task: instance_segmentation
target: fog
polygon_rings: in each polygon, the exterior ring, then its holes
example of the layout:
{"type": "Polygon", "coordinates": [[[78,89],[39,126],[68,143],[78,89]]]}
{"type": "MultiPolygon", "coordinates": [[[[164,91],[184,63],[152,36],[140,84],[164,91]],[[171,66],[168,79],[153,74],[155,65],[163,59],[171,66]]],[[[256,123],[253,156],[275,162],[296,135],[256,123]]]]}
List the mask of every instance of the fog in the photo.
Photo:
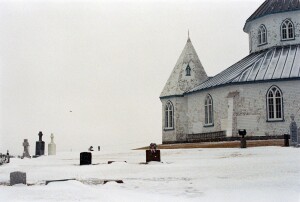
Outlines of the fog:
{"type": "Polygon", "coordinates": [[[68,0],[54,1],[23,0],[25,1],[0,1],[0,107],[0,152],[5,152],[8,148],[12,154],[23,154],[22,141],[28,138],[30,146],[30,155],[34,154],[35,143],[38,139],[38,132],[43,131],[45,144],[50,143],[50,133],[54,134],[58,151],[77,151],[86,150],[90,145],[101,146],[101,150],[118,150],[128,148],[135,148],[148,145],[152,142],[161,143],[162,125],[162,114],[159,96],[186,42],[189,29],[191,40],[208,75],[213,76],[249,54],[248,36],[242,29],[247,18],[262,4],[264,0],[223,0],[191,1],[181,0],[169,1],[165,0],[143,1],[72,1],[68,0]]]}

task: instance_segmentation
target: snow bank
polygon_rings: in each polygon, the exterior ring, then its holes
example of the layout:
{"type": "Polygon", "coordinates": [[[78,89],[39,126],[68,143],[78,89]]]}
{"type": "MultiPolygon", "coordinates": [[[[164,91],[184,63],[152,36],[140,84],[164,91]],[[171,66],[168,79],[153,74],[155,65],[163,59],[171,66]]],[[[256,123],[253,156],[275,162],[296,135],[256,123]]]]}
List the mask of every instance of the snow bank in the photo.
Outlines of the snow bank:
{"type": "Polygon", "coordinates": [[[61,153],[56,156],[45,156],[34,159],[12,159],[11,163],[0,167],[0,182],[9,182],[9,172],[18,171],[27,172],[27,180],[32,186],[0,186],[0,201],[119,201],[128,201],[132,202],[139,201],[239,201],[276,201],[280,202],[285,201],[293,202],[300,201],[300,163],[300,149],[279,147],[259,147],[243,149],[197,149],[175,150],[161,150],[162,163],[152,162],[148,164],[140,164],[145,161],[145,151],[127,151],[123,153],[109,153],[93,152],[93,165],[85,166],[79,166],[79,153],[61,153]],[[67,179],[76,177],[77,181],[52,182],[46,186],[44,181],[51,180],[67,179]],[[101,181],[106,179],[124,180],[123,184],[112,182],[104,183],[91,183],[97,180],[101,181]],[[108,165],[108,161],[117,161],[108,165]]]}

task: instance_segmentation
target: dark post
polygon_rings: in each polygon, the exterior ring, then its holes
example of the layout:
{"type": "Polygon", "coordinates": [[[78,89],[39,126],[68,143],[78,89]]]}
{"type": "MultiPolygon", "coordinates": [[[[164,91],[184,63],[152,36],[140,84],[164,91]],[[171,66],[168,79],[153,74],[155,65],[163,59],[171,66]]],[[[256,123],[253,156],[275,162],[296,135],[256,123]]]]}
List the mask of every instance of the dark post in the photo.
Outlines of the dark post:
{"type": "Polygon", "coordinates": [[[100,151],[100,146],[98,146],[98,151],[100,151]]]}
{"type": "Polygon", "coordinates": [[[8,149],[7,152],[7,163],[10,163],[10,157],[8,149]]]}
{"type": "Polygon", "coordinates": [[[239,135],[242,136],[241,139],[240,148],[247,148],[246,137],[245,139],[246,133],[247,135],[246,129],[241,129],[243,130],[238,130],[239,135]]]}
{"type": "Polygon", "coordinates": [[[284,134],[284,147],[289,147],[289,143],[290,135],[288,134],[284,134]]]}

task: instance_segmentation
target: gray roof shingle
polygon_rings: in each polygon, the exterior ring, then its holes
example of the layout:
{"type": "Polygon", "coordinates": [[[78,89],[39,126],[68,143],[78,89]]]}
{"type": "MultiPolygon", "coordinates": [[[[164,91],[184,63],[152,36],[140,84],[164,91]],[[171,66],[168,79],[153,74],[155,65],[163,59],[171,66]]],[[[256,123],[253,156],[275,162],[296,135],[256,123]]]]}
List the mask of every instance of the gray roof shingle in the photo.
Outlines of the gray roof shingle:
{"type": "Polygon", "coordinates": [[[251,21],[260,17],[270,14],[278,13],[283,12],[291,11],[296,10],[300,10],[300,0],[267,0],[250,16],[247,20],[247,22],[251,21]]]}

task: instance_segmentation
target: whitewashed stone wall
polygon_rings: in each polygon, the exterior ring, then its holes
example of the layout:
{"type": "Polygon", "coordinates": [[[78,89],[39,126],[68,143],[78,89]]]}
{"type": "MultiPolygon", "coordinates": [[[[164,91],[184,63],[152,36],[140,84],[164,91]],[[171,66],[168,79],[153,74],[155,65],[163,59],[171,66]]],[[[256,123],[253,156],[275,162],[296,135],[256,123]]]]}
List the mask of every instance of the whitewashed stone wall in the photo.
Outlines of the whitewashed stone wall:
{"type": "Polygon", "coordinates": [[[167,99],[162,99],[162,120],[163,141],[164,142],[174,142],[179,141],[183,142],[186,141],[186,134],[188,133],[187,128],[188,123],[188,119],[186,118],[187,114],[187,97],[175,97],[167,99]],[[171,101],[174,107],[174,129],[169,130],[165,130],[165,108],[167,101],[171,101]]]}
{"type": "Polygon", "coordinates": [[[299,44],[300,42],[300,11],[290,11],[292,12],[287,12],[267,15],[263,17],[254,20],[246,23],[246,25],[244,31],[249,34],[249,45],[250,53],[263,50],[274,46],[281,46],[286,45],[299,44]],[[285,19],[289,19],[293,22],[295,30],[295,38],[294,40],[282,41],[281,38],[281,30],[280,28],[282,23],[285,19]],[[267,31],[267,44],[259,46],[258,41],[258,29],[261,24],[262,26],[262,24],[266,27],[267,31]]]}
{"type": "Polygon", "coordinates": [[[245,128],[248,129],[248,134],[256,136],[259,135],[281,135],[284,133],[289,133],[290,115],[295,114],[297,123],[300,123],[300,83],[299,79],[294,81],[283,81],[263,83],[249,84],[227,86],[201,92],[193,94],[188,96],[188,109],[189,119],[188,130],[189,134],[197,133],[197,131],[193,131],[193,125],[197,122],[204,122],[204,98],[208,93],[212,96],[214,105],[214,127],[203,127],[201,132],[211,132],[225,130],[221,127],[222,120],[227,120],[228,108],[228,93],[236,91],[240,93],[234,97],[233,118],[233,130],[232,132],[233,136],[237,135],[237,130],[245,128]],[[266,94],[268,90],[272,85],[276,85],[282,90],[283,96],[283,101],[284,117],[285,121],[281,122],[267,122],[266,99],[266,94]]]}
{"type": "Polygon", "coordinates": [[[163,142],[184,141],[185,135],[188,134],[193,134],[211,132],[226,130],[228,127],[227,123],[228,113],[228,95],[230,92],[235,95],[233,98],[233,111],[232,132],[232,136],[237,136],[237,129],[247,129],[248,136],[281,135],[285,133],[289,133],[290,115],[295,114],[295,121],[300,125],[300,80],[295,80],[293,81],[279,81],[226,86],[185,95],[185,97],[178,97],[170,99],[162,99],[163,109],[163,128],[164,126],[164,109],[165,103],[169,100],[173,102],[175,109],[175,119],[174,117],[175,126],[174,130],[168,131],[163,131],[163,142]],[[281,89],[283,96],[284,121],[278,122],[267,122],[266,99],[266,94],[268,90],[272,85],[276,85],[281,89]],[[205,115],[204,110],[204,100],[207,94],[211,95],[213,99],[214,121],[214,125],[210,127],[204,127],[204,120],[205,115]]]}

